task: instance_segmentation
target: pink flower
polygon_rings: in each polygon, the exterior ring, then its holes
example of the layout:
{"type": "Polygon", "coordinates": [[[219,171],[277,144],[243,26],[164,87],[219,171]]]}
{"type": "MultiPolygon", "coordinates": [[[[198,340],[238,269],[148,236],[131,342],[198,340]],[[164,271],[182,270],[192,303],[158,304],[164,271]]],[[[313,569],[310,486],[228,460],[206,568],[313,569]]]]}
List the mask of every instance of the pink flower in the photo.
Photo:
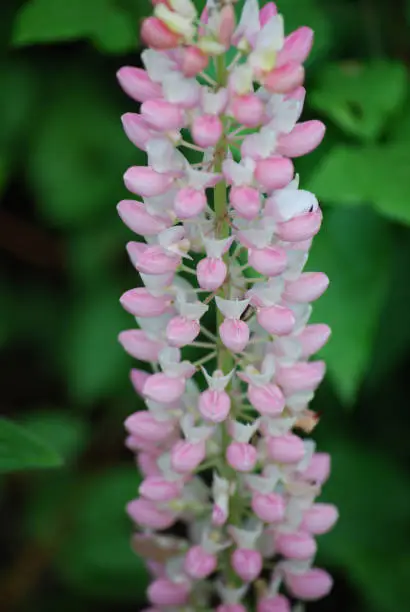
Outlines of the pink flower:
{"type": "Polygon", "coordinates": [[[119,302],[136,319],[135,328],[119,333],[119,341],[129,356],[145,362],[145,370],[131,369],[131,382],[142,404],[125,420],[126,446],[134,455],[142,477],[138,498],[129,502],[126,512],[143,533],[133,535],[133,549],[146,559],[152,582],[148,588],[149,612],[201,607],[219,612],[246,612],[246,606],[261,612],[291,612],[290,598],[310,601],[327,595],[333,583],[326,571],[310,567],[316,551],[315,536],[329,532],[339,517],[335,506],[314,501],[330,474],[330,459],[306,434],[313,419],[309,404],[326,371],[324,362],[311,359],[330,338],[330,327],[321,323],[309,324],[312,303],[324,294],[330,281],[323,272],[305,272],[311,246],[323,220],[316,195],[299,187],[299,178],[294,171],[293,159],[310,153],[321,144],[326,127],[318,120],[301,121],[306,94],[304,65],[313,44],[313,31],[304,25],[288,35],[274,1],[259,8],[257,0],[246,0],[238,20],[232,2],[208,0],[200,13],[194,0],[152,0],[153,15],[143,20],[140,36],[146,47],[141,54],[142,68],[127,66],[117,72],[120,87],[137,105],[121,118],[126,137],[147,156],[146,164],[129,168],[124,175],[125,186],[137,198],[120,201],[117,211],[127,227],[141,237],[126,244],[129,257],[140,278],[135,289],[124,292],[119,302]],[[263,589],[251,587],[262,575],[263,589]]]}

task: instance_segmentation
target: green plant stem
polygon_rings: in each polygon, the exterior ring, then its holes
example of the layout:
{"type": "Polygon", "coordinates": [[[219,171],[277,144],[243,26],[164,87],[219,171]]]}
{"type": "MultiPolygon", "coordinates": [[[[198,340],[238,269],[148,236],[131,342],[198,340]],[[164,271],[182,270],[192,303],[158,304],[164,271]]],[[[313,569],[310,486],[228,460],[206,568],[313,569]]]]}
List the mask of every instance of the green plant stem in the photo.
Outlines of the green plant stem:
{"type": "MultiPolygon", "coordinates": [[[[216,217],[216,238],[221,239],[229,238],[230,233],[227,202],[227,183],[223,180],[216,185],[214,192],[214,209],[216,217]]],[[[230,437],[225,424],[221,424],[222,446],[221,450],[222,458],[220,467],[223,477],[232,482],[236,482],[236,473],[226,462],[225,457],[227,448],[230,442],[230,437]]],[[[232,354],[222,343],[218,337],[217,348],[217,356],[218,368],[226,374],[233,369],[235,362],[232,354]]],[[[216,148],[215,155],[214,172],[222,173],[222,166],[228,150],[228,143],[224,132],[216,148]]],[[[240,586],[241,582],[231,566],[230,558],[232,550],[228,548],[223,555],[223,568],[226,575],[226,582],[233,586],[240,586]]],[[[228,524],[235,525],[240,525],[240,508],[237,502],[237,491],[230,499],[228,524]]],[[[219,87],[225,86],[227,78],[227,72],[225,58],[223,55],[217,57],[216,62],[217,83],[219,87]]],[[[230,279],[228,274],[227,279],[218,293],[221,297],[230,298],[230,279]]],[[[223,315],[216,308],[216,325],[218,330],[223,320],[223,315]]],[[[230,255],[228,251],[223,258],[229,272],[230,255]]]]}

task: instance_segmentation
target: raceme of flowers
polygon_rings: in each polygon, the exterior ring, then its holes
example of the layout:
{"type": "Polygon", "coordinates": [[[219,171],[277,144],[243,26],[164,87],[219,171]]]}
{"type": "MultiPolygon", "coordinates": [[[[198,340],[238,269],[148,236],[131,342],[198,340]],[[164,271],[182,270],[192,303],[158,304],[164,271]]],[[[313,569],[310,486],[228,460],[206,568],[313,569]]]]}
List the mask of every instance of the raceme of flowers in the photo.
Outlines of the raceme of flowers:
{"type": "Polygon", "coordinates": [[[321,226],[322,214],[315,195],[300,188],[291,159],[307,154],[319,145],[326,130],[320,121],[299,122],[305,97],[303,64],[312,48],[313,31],[303,26],[285,38],[283,20],[272,1],[259,9],[257,0],[247,0],[237,21],[232,0],[209,0],[200,16],[191,0],[155,0],[154,14],[142,23],[142,36],[148,48],[142,52],[143,68],[123,67],[117,75],[124,92],[141,105],[138,113],[126,113],[122,118],[125,132],[133,144],[147,153],[147,165],[130,167],[124,175],[126,188],[138,198],[119,202],[118,213],[127,226],[146,240],[129,242],[126,249],[142,283],[121,296],[121,305],[136,318],[137,328],[120,333],[120,342],[131,356],[147,363],[147,370],[132,369],[131,382],[147,407],[126,418],[127,447],[135,453],[142,479],[137,498],[129,502],[126,510],[139,529],[132,538],[135,551],[146,559],[152,579],[147,592],[149,611],[285,612],[302,609],[302,602],[321,598],[329,593],[333,581],[326,571],[315,566],[316,536],[328,532],[339,517],[335,506],[315,501],[330,473],[330,455],[316,451],[314,442],[307,437],[316,423],[316,415],[307,407],[326,370],[323,362],[309,360],[330,338],[327,324],[308,324],[314,302],[328,287],[328,278],[322,272],[303,272],[312,241],[321,226]]]}

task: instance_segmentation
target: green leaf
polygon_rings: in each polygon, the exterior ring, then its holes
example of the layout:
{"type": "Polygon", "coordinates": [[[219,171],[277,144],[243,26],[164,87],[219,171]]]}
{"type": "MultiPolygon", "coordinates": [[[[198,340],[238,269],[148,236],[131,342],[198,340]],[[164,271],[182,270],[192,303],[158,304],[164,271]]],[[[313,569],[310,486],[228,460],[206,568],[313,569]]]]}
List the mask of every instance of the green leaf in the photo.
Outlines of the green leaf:
{"type": "Polygon", "coordinates": [[[111,275],[114,279],[117,272],[115,268],[117,264],[123,265],[124,257],[124,245],[130,237],[130,232],[116,215],[115,210],[111,210],[103,221],[75,232],[71,232],[68,238],[68,265],[71,277],[76,283],[82,283],[89,288],[91,284],[100,284],[102,275],[106,278],[111,275]]]}
{"type": "Polygon", "coordinates": [[[358,443],[350,436],[343,439],[329,436],[327,445],[332,457],[332,475],[325,487],[325,500],[337,505],[340,512],[340,520],[333,530],[321,539],[319,549],[325,563],[345,568],[349,576],[361,590],[369,603],[376,612],[396,612],[410,596],[410,583],[404,578],[409,569],[409,557],[403,546],[408,527],[408,518],[410,511],[410,490],[408,477],[400,467],[386,457],[363,446],[363,442],[358,443]]]}
{"type": "Polygon", "coordinates": [[[381,324],[376,341],[376,349],[373,354],[372,363],[367,376],[368,382],[378,389],[390,375],[395,372],[405,357],[410,343],[410,319],[408,315],[410,300],[410,283],[404,282],[410,268],[410,234],[408,229],[395,235],[394,248],[394,254],[389,281],[388,298],[381,319],[381,324]]]}
{"type": "Polygon", "coordinates": [[[35,435],[25,428],[4,418],[0,418],[0,472],[4,473],[29,469],[59,467],[62,463],[62,459],[54,449],[35,435]]]}
{"type": "Polygon", "coordinates": [[[88,427],[84,420],[75,415],[60,409],[53,410],[38,410],[22,417],[22,420],[29,431],[39,437],[58,453],[64,460],[66,464],[72,462],[82,451],[85,447],[88,435],[88,427]]]}
{"type": "Polygon", "coordinates": [[[143,562],[131,552],[130,539],[132,532],[132,526],[125,512],[125,504],[136,496],[140,478],[133,467],[115,467],[97,474],[89,475],[82,489],[82,494],[78,497],[72,531],[57,560],[58,568],[61,577],[71,588],[101,599],[108,598],[120,601],[129,600],[134,602],[142,596],[147,577],[143,562]]]}
{"type": "Polygon", "coordinates": [[[328,203],[351,205],[366,203],[372,203],[379,212],[390,219],[404,223],[410,224],[410,203],[408,195],[408,169],[410,165],[410,145],[406,142],[369,147],[351,147],[343,145],[334,147],[321,161],[308,184],[308,188],[328,203]]]}
{"type": "Polygon", "coordinates": [[[390,271],[391,239],[389,226],[369,209],[332,209],[324,216],[324,226],[314,242],[308,268],[326,272],[330,279],[330,288],[314,305],[313,318],[314,322],[326,322],[332,329],[332,337],[321,353],[326,361],[330,377],[341,399],[347,404],[353,403],[370,361],[379,324],[381,312],[386,300],[390,271]]]}
{"type": "Polygon", "coordinates": [[[118,286],[109,284],[87,294],[76,304],[68,320],[67,333],[63,338],[62,348],[63,362],[69,386],[69,391],[74,400],[84,404],[112,395],[127,384],[127,358],[117,341],[118,332],[130,325],[129,318],[123,311],[118,301],[121,292],[118,286]]]}
{"type": "Polygon", "coordinates": [[[16,20],[13,41],[16,46],[81,39],[89,39],[104,51],[115,53],[125,53],[137,47],[137,27],[126,12],[121,8],[121,4],[112,0],[32,0],[24,5],[20,11],[16,20]]]}
{"type": "Polygon", "coordinates": [[[404,103],[407,92],[407,72],[405,66],[399,62],[378,60],[367,64],[361,64],[354,62],[339,64],[330,64],[321,70],[317,86],[310,95],[310,101],[313,107],[328,115],[341,129],[368,142],[376,140],[380,135],[392,116],[404,103]]]}
{"type": "Polygon", "coordinates": [[[121,198],[123,186],[121,178],[128,165],[144,163],[145,155],[129,143],[121,128],[120,117],[121,111],[111,99],[110,92],[105,90],[97,80],[92,80],[76,68],[75,72],[64,71],[64,80],[53,84],[56,88],[52,95],[53,103],[47,110],[47,115],[39,125],[37,134],[33,141],[29,158],[28,175],[35,194],[39,210],[48,222],[56,226],[84,225],[86,221],[91,223],[105,211],[111,211],[115,219],[114,202],[121,198]]]}

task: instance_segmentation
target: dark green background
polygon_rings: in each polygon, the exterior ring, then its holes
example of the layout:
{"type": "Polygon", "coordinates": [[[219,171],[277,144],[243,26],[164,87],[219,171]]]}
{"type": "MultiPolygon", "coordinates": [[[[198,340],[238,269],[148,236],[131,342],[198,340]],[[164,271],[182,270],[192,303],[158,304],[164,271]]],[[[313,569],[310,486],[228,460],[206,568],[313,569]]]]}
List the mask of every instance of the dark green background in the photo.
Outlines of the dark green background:
{"type": "MultiPolygon", "coordinates": [[[[7,612],[135,611],[143,602],[146,577],[140,561],[129,550],[130,525],[122,507],[136,493],[138,482],[131,455],[123,450],[123,418],[140,406],[128,383],[127,372],[131,363],[116,342],[117,333],[133,323],[119,308],[118,296],[137,281],[124,253],[124,244],[131,236],[117,218],[115,205],[125,194],[121,176],[128,165],[145,162],[122,133],[120,114],[138,109],[117,87],[114,74],[122,64],[139,64],[137,31],[141,17],[149,13],[149,0],[2,0],[0,8],[0,337],[1,412],[15,423],[0,423],[0,470],[7,472],[0,481],[0,547],[4,563],[0,573],[0,607],[7,612]]],[[[324,352],[329,374],[313,406],[323,414],[316,436],[321,448],[333,454],[333,474],[324,496],[340,506],[341,519],[334,532],[320,539],[319,561],[331,569],[337,581],[332,596],[308,610],[342,612],[398,612],[410,609],[410,480],[409,473],[410,281],[410,113],[408,80],[410,3],[403,0],[278,0],[289,30],[306,23],[316,30],[316,44],[308,66],[306,118],[319,117],[329,125],[326,139],[319,151],[298,162],[302,186],[317,193],[324,207],[324,224],[313,250],[309,267],[329,273],[332,286],[315,307],[314,318],[332,325],[333,337],[324,352]]]]}

